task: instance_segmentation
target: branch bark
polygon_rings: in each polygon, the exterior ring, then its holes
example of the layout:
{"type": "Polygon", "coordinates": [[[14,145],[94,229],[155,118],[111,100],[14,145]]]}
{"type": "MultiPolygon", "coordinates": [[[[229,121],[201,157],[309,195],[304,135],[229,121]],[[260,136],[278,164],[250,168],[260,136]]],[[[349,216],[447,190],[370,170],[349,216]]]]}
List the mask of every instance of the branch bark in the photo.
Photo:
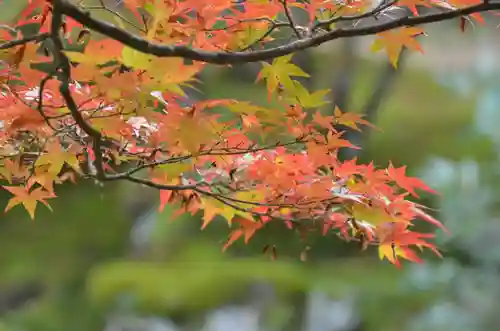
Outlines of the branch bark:
{"type": "Polygon", "coordinates": [[[37,34],[32,36],[24,37],[26,38],[12,40],[4,43],[0,44],[0,50],[10,49],[11,48],[29,43],[29,42],[33,42],[37,43],[42,41],[48,38],[49,37],[49,33],[40,33],[42,34],[37,34]]]}
{"type": "Polygon", "coordinates": [[[153,43],[147,40],[109,23],[91,17],[90,13],[83,10],[65,0],[58,0],[58,5],[61,12],[89,28],[106,36],[122,43],[140,52],[161,57],[180,57],[192,60],[224,65],[262,61],[271,59],[309,48],[318,46],[327,42],[339,39],[371,35],[402,27],[409,27],[442,21],[487,11],[500,10],[500,2],[486,2],[476,5],[458,9],[412,17],[407,16],[383,22],[379,22],[365,26],[350,28],[340,28],[327,32],[321,33],[272,48],[257,51],[243,52],[209,52],[184,46],[164,45],[153,43]]]}
{"type": "Polygon", "coordinates": [[[63,22],[63,14],[61,9],[64,1],[58,0],[54,0],[53,5],[50,37],[54,44],[54,60],[60,75],[60,92],[65,101],[68,108],[72,116],[76,123],[86,134],[92,138],[94,154],[95,156],[94,165],[96,172],[96,178],[99,180],[104,180],[105,176],[105,172],[103,166],[103,161],[101,152],[102,136],[101,132],[92,127],[83,117],[79,110],[77,105],[71,94],[70,88],[71,80],[71,65],[69,60],[63,51],[64,45],[60,33],[63,22]]]}

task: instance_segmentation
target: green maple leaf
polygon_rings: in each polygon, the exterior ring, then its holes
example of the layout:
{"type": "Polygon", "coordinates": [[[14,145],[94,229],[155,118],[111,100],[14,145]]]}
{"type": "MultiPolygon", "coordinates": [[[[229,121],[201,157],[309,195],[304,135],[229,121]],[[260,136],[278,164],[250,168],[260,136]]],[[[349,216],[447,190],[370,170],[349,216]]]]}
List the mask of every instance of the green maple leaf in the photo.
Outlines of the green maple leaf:
{"type": "Polygon", "coordinates": [[[259,74],[257,80],[266,79],[267,87],[268,92],[271,93],[276,90],[279,84],[281,84],[285,90],[290,92],[295,90],[295,83],[291,78],[292,76],[303,77],[310,77],[310,75],[305,72],[300,68],[294,64],[290,63],[293,54],[288,55],[284,56],[274,59],[271,64],[263,62],[263,68],[259,74]]]}
{"type": "Polygon", "coordinates": [[[296,103],[300,104],[304,108],[317,108],[325,104],[329,103],[329,101],[325,101],[324,98],[331,90],[327,89],[321,90],[311,93],[301,84],[297,81],[293,81],[294,85],[293,93],[286,97],[286,100],[292,103],[296,103]]]}

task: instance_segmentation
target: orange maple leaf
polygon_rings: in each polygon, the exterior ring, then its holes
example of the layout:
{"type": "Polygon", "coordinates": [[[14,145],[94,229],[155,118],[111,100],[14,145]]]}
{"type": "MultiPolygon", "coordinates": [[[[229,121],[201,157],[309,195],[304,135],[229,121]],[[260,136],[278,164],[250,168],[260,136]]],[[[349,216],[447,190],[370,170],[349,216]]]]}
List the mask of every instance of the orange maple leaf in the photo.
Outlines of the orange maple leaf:
{"type": "Polygon", "coordinates": [[[375,231],[380,243],[379,248],[379,255],[382,260],[385,257],[393,264],[399,265],[398,256],[400,256],[408,260],[419,263],[422,261],[408,246],[412,245],[421,249],[425,247],[432,250],[437,255],[441,258],[441,255],[434,245],[425,240],[435,238],[434,234],[428,233],[421,233],[408,230],[408,223],[398,223],[388,222],[376,227],[375,231]]]}
{"type": "Polygon", "coordinates": [[[415,197],[420,197],[415,191],[415,189],[419,189],[434,194],[438,194],[438,192],[433,189],[429,187],[420,179],[413,177],[408,177],[406,174],[406,165],[399,168],[395,168],[391,163],[388,168],[387,171],[388,176],[399,186],[407,191],[415,197]]]}
{"type": "Polygon", "coordinates": [[[243,218],[238,216],[233,219],[233,222],[238,223],[240,227],[236,230],[232,231],[226,244],[224,245],[223,250],[225,250],[235,242],[243,236],[245,244],[247,244],[256,231],[262,228],[263,224],[260,222],[243,218]]]}
{"type": "Polygon", "coordinates": [[[17,205],[22,204],[30,215],[31,219],[34,219],[35,216],[35,212],[38,202],[44,203],[43,204],[52,211],[51,206],[44,200],[47,199],[56,197],[54,193],[49,192],[40,187],[30,190],[31,186],[27,185],[25,186],[1,186],[15,196],[9,200],[9,201],[5,209],[5,213],[12,208],[17,205]]]}
{"type": "Polygon", "coordinates": [[[397,68],[399,57],[403,47],[423,53],[423,50],[416,39],[416,36],[424,34],[424,32],[421,28],[411,27],[406,27],[394,30],[391,30],[377,34],[377,38],[372,45],[372,51],[377,52],[383,49],[385,49],[388,55],[391,64],[396,68],[397,68]]]}
{"type": "Polygon", "coordinates": [[[339,107],[335,107],[334,113],[334,117],[337,124],[343,125],[351,128],[358,131],[362,131],[361,130],[358,126],[358,124],[363,124],[361,125],[369,126],[372,128],[377,128],[369,122],[365,120],[361,117],[365,116],[361,114],[342,112],[339,107]]]}

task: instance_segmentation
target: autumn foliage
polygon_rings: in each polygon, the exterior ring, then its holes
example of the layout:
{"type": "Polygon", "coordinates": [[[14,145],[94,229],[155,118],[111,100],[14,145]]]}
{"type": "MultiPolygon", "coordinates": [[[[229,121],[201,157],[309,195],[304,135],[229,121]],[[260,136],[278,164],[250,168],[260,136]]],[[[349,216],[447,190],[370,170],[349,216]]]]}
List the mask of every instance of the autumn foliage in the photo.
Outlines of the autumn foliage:
{"type": "Polygon", "coordinates": [[[280,222],[291,231],[321,230],[323,235],[357,242],[362,246],[377,245],[381,256],[398,265],[398,257],[419,262],[415,249],[428,248],[439,254],[431,242],[433,235],[411,231],[418,219],[442,228],[440,223],[428,214],[425,207],[409,200],[411,196],[418,198],[418,190],[435,193],[420,180],[406,175],[404,167],[376,168],[374,164],[360,164],[355,160],[343,160],[337,156],[340,148],[358,148],[342,137],[346,129],[365,130],[372,126],[360,116],[334,107],[328,115],[320,112],[329,90],[309,91],[296,78],[310,75],[291,62],[294,52],[342,38],[375,34],[372,51],[385,51],[396,68],[401,49],[423,52],[417,38],[425,35],[422,24],[457,18],[462,21],[456,28],[463,28],[470,18],[483,22],[480,12],[497,9],[500,4],[478,0],[416,0],[384,1],[375,5],[371,1],[279,0],[124,0],[119,7],[102,1],[98,5],[62,0],[30,0],[14,22],[5,22],[1,30],[0,176],[6,184],[2,187],[13,195],[5,211],[21,204],[34,219],[38,202],[50,207],[49,200],[56,197],[54,186],[69,181],[93,180],[100,182],[124,180],[159,189],[161,211],[168,203],[180,212],[203,215],[203,229],[219,215],[231,226],[226,248],[237,240],[247,241],[270,222],[280,222]],[[192,86],[208,66],[229,66],[248,62],[261,62],[261,70],[255,81],[266,86],[270,102],[267,108],[244,100],[227,99],[186,101],[185,88],[192,86]],[[298,26],[292,13],[305,10],[310,21],[298,26]],[[102,10],[113,13],[113,19],[106,22],[95,18],[95,13],[102,10]],[[391,19],[391,12],[409,7],[408,16],[391,19]],[[441,9],[419,16],[416,6],[441,9]]]}

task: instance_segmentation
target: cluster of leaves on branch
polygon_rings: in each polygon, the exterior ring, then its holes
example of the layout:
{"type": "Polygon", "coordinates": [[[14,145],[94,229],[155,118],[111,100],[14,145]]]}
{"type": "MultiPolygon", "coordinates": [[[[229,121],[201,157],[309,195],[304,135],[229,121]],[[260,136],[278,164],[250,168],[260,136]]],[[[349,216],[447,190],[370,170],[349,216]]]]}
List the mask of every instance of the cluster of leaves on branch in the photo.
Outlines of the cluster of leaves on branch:
{"type": "Polygon", "coordinates": [[[378,169],[372,164],[363,165],[354,160],[342,160],[337,156],[340,148],[359,148],[343,138],[344,130],[370,126],[361,116],[334,108],[329,116],[317,110],[326,103],[327,90],[309,91],[296,78],[310,76],[291,62],[294,52],[342,38],[376,34],[372,50],[384,50],[395,67],[402,47],[422,51],[416,38],[425,31],[417,25],[455,18],[468,21],[467,14],[481,21],[479,13],[500,8],[500,3],[475,0],[409,0],[373,2],[365,0],[207,0],[139,0],[79,2],[63,0],[30,0],[15,20],[0,26],[1,45],[0,177],[9,184],[2,186],[13,195],[5,210],[22,204],[33,219],[38,202],[49,206],[47,200],[56,197],[54,185],[69,181],[91,179],[100,183],[123,180],[159,189],[162,210],[166,204],[174,205],[182,212],[203,213],[203,229],[217,216],[222,216],[231,227],[227,246],[241,238],[247,241],[270,222],[281,222],[285,228],[302,233],[321,228],[324,235],[334,234],[344,240],[358,241],[364,249],[369,245],[377,245],[381,256],[398,265],[398,257],[420,261],[413,249],[426,247],[438,252],[428,240],[434,236],[411,231],[415,221],[419,219],[441,226],[421,205],[408,200],[409,194],[418,197],[416,190],[433,191],[419,180],[405,175],[405,167],[378,169]],[[199,101],[186,100],[185,89],[190,88],[208,65],[227,66],[248,62],[262,62],[262,69],[255,79],[266,86],[271,103],[266,107],[231,98],[199,101]],[[307,13],[308,22],[298,26],[294,17],[299,10],[307,13]],[[424,15],[417,14],[416,5],[440,9],[424,15]],[[393,18],[392,14],[409,7],[414,14],[393,18]],[[101,11],[113,18],[106,22],[95,17],[101,11]]]}

